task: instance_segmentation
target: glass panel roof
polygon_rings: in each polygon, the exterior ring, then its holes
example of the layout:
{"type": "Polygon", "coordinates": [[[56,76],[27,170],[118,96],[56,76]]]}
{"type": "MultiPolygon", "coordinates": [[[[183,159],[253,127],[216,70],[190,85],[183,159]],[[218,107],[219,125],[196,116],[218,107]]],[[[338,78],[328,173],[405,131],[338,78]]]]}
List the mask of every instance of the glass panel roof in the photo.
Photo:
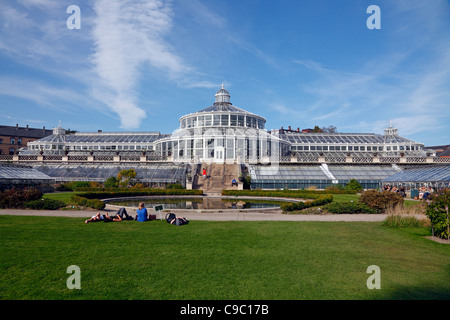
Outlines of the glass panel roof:
{"type": "Polygon", "coordinates": [[[76,179],[106,179],[113,176],[116,176],[121,170],[134,168],[137,174],[135,178],[144,182],[155,181],[179,181],[184,179],[186,170],[185,165],[179,165],[163,163],[143,165],[132,165],[128,166],[124,165],[104,164],[65,164],[43,165],[38,165],[34,166],[35,169],[53,178],[67,178],[67,180],[76,179]]]}
{"type": "Polygon", "coordinates": [[[366,166],[348,165],[350,166],[342,165],[328,165],[329,170],[337,180],[349,180],[353,179],[362,180],[380,180],[396,173],[398,171],[389,165],[387,166],[378,165],[366,166]]]}
{"type": "Polygon", "coordinates": [[[416,168],[406,169],[404,171],[391,175],[382,181],[389,182],[450,182],[450,166],[446,165],[444,166],[433,166],[416,168]]]}
{"type": "MultiPolygon", "coordinates": [[[[251,178],[255,180],[322,180],[331,180],[331,178],[322,170],[320,165],[314,165],[310,166],[306,165],[286,166],[266,166],[252,165],[250,169],[251,178]]],[[[329,163],[328,168],[329,172],[338,180],[349,180],[353,179],[362,180],[381,180],[396,173],[396,169],[389,165],[384,166],[382,165],[330,165],[329,163]]]]}
{"type": "Polygon", "coordinates": [[[320,166],[279,166],[281,167],[273,166],[250,166],[250,170],[251,178],[258,180],[264,179],[269,180],[269,179],[274,180],[331,180],[320,168],[320,166]]]}
{"type": "MultiPolygon", "coordinates": [[[[381,144],[385,142],[385,137],[384,135],[368,133],[335,133],[331,134],[327,133],[310,133],[294,132],[286,131],[279,136],[286,140],[287,140],[293,144],[323,143],[340,143],[344,144],[348,143],[363,144],[375,144],[379,143],[381,144]]],[[[399,136],[395,136],[393,143],[416,143],[416,142],[399,136]]]]}
{"type": "MultiPolygon", "coordinates": [[[[104,143],[102,142],[111,143],[152,143],[158,139],[163,138],[170,135],[166,134],[162,134],[153,132],[143,133],[128,133],[125,132],[121,133],[78,133],[65,135],[65,142],[70,144],[71,143],[104,143]]],[[[38,141],[47,142],[51,142],[55,140],[55,136],[51,135],[38,141]]]]}
{"type": "Polygon", "coordinates": [[[0,179],[24,179],[31,180],[29,179],[36,180],[54,180],[47,175],[31,167],[22,166],[0,165],[0,179]]]}

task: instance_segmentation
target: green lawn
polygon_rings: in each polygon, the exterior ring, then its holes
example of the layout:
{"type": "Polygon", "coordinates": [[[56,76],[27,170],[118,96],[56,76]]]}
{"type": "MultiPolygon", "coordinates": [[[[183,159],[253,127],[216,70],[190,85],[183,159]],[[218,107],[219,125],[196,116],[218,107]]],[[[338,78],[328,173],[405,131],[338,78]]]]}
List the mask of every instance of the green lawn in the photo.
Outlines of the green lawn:
{"type": "Polygon", "coordinates": [[[56,192],[54,193],[47,193],[43,195],[43,198],[51,199],[55,200],[59,200],[64,202],[68,205],[71,201],[71,196],[74,194],[79,194],[84,192],[56,192]]]}
{"type": "Polygon", "coordinates": [[[84,223],[84,219],[76,218],[0,216],[0,230],[2,237],[0,260],[2,275],[0,279],[0,299],[137,299],[163,300],[244,299],[260,300],[339,299],[450,299],[450,245],[437,243],[424,237],[430,234],[427,228],[411,228],[399,229],[384,227],[381,223],[343,222],[227,222],[192,221],[187,225],[177,227],[158,220],[144,223],[129,221],[117,223],[84,223]],[[78,265],[81,271],[81,290],[70,290],[66,287],[67,269],[71,265],[78,265]],[[381,273],[381,289],[368,290],[366,284],[369,275],[366,271],[370,265],[379,265],[381,273]]]}

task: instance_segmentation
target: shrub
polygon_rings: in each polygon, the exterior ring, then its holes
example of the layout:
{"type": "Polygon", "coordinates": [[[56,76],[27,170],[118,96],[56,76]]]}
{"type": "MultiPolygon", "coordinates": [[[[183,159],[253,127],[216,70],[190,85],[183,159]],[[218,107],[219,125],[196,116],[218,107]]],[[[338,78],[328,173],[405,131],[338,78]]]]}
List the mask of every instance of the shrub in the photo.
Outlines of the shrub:
{"type": "Polygon", "coordinates": [[[346,188],[343,185],[339,184],[334,184],[336,185],[329,186],[324,189],[327,191],[334,191],[343,190],[346,188]]]}
{"type": "Polygon", "coordinates": [[[431,196],[431,201],[427,205],[426,210],[426,214],[430,220],[432,229],[433,236],[436,236],[444,239],[448,239],[449,235],[449,218],[448,218],[450,203],[450,190],[445,190],[431,196]]]}
{"type": "Polygon", "coordinates": [[[61,184],[56,187],[55,188],[56,191],[74,191],[66,184],[61,184]]]}
{"type": "Polygon", "coordinates": [[[326,195],[311,201],[283,204],[281,207],[282,211],[286,213],[286,212],[302,210],[308,208],[312,207],[325,205],[332,202],[333,200],[333,196],[331,195],[326,195]]]}
{"type": "Polygon", "coordinates": [[[325,195],[330,194],[355,194],[358,192],[354,190],[223,190],[221,195],[234,196],[254,196],[275,197],[298,198],[312,199],[316,199],[325,195]]]}
{"type": "Polygon", "coordinates": [[[117,188],[119,185],[119,180],[115,177],[109,177],[104,183],[104,187],[107,188],[117,188]]]}
{"type": "Polygon", "coordinates": [[[58,191],[73,191],[77,189],[78,188],[86,188],[91,187],[91,183],[86,181],[72,181],[74,182],[70,182],[59,185],[56,189],[58,191]]]}
{"type": "Polygon", "coordinates": [[[43,194],[39,189],[33,188],[19,189],[14,188],[1,192],[0,193],[0,208],[25,208],[25,202],[36,200],[41,198],[43,194]]]}
{"type": "Polygon", "coordinates": [[[392,214],[394,215],[389,215],[383,222],[384,227],[385,226],[394,227],[420,227],[424,226],[424,222],[420,220],[413,216],[408,216],[398,215],[392,214]]]}
{"type": "Polygon", "coordinates": [[[346,184],[345,189],[348,190],[354,190],[359,191],[363,190],[363,188],[361,184],[355,179],[352,179],[346,184]]]}
{"type": "Polygon", "coordinates": [[[388,191],[384,191],[380,192],[376,190],[368,190],[363,192],[359,200],[361,202],[376,210],[378,213],[382,213],[389,207],[394,207],[398,205],[403,206],[403,198],[400,194],[393,192],[388,191]]]}
{"type": "Polygon", "coordinates": [[[281,205],[281,208],[283,212],[287,212],[301,210],[305,208],[306,207],[304,202],[300,201],[299,202],[291,203],[289,203],[281,205]]]}
{"type": "Polygon", "coordinates": [[[104,209],[106,205],[103,201],[96,199],[89,199],[82,196],[74,195],[71,196],[71,201],[78,205],[86,207],[94,208],[95,209],[100,210],[104,209]]]}
{"type": "Polygon", "coordinates": [[[96,198],[97,199],[117,197],[127,197],[140,196],[163,195],[204,195],[202,190],[172,189],[149,189],[119,188],[110,189],[104,188],[96,189],[84,188],[82,189],[78,189],[78,191],[87,191],[86,193],[80,194],[83,197],[92,199],[96,198]]]}
{"type": "Polygon", "coordinates": [[[186,189],[179,183],[173,183],[171,184],[167,184],[166,189],[186,189]]]}
{"type": "Polygon", "coordinates": [[[66,205],[63,201],[51,199],[37,199],[39,200],[35,200],[24,203],[26,207],[31,209],[40,210],[56,210],[62,207],[65,207],[66,205]]]}
{"type": "Polygon", "coordinates": [[[335,202],[327,205],[323,208],[325,209],[331,213],[336,214],[372,214],[377,213],[377,211],[363,203],[359,202],[335,202]]]}

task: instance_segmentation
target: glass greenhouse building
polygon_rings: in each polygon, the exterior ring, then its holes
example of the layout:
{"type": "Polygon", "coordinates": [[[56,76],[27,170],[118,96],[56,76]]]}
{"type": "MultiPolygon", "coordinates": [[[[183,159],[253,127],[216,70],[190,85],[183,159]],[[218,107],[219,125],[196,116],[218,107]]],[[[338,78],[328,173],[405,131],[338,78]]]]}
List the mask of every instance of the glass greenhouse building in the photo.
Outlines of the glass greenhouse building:
{"type": "Polygon", "coordinates": [[[350,155],[357,158],[364,158],[376,156],[427,156],[423,144],[399,136],[397,130],[391,126],[385,130],[384,135],[369,133],[309,133],[283,129],[268,131],[266,127],[266,119],[262,117],[235,106],[230,101],[230,93],[222,86],[215,95],[215,104],[196,112],[180,117],[178,129],[172,134],[162,134],[158,132],[78,132],[67,135],[65,129],[58,127],[53,129],[53,135],[29,143],[27,150],[21,151],[22,155],[43,154],[49,155],[78,154],[107,154],[138,155],[142,152],[170,160],[174,162],[193,163],[212,162],[225,163],[267,163],[289,157],[296,157],[300,160],[321,156],[329,158],[342,158],[350,155]]]}
{"type": "Polygon", "coordinates": [[[397,130],[390,125],[383,134],[365,133],[335,133],[315,132],[286,129],[266,130],[266,118],[231,104],[230,93],[222,86],[215,94],[213,105],[179,117],[177,129],[171,134],[156,132],[68,132],[60,126],[53,129],[53,135],[32,142],[16,156],[3,160],[31,163],[34,168],[60,182],[77,180],[101,182],[125,169],[136,168],[137,180],[152,185],[161,185],[177,182],[187,186],[187,175],[194,181],[201,168],[216,165],[233,165],[237,170],[229,170],[236,177],[244,172],[251,177],[251,188],[272,189],[301,189],[313,186],[322,189],[332,185],[345,184],[354,178],[367,189],[379,187],[380,183],[414,165],[422,167],[450,162],[435,156],[435,151],[425,149],[423,144],[400,136],[397,130]]]}

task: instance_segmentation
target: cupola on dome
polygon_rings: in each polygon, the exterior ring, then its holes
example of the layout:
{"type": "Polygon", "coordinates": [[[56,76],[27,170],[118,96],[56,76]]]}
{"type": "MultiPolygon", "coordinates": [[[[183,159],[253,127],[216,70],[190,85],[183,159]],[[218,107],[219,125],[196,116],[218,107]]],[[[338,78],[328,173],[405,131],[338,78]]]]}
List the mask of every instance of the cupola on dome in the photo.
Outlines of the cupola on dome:
{"type": "Polygon", "coordinates": [[[215,103],[230,103],[230,96],[229,92],[225,89],[223,83],[222,84],[221,90],[220,88],[215,95],[215,103]]]}

